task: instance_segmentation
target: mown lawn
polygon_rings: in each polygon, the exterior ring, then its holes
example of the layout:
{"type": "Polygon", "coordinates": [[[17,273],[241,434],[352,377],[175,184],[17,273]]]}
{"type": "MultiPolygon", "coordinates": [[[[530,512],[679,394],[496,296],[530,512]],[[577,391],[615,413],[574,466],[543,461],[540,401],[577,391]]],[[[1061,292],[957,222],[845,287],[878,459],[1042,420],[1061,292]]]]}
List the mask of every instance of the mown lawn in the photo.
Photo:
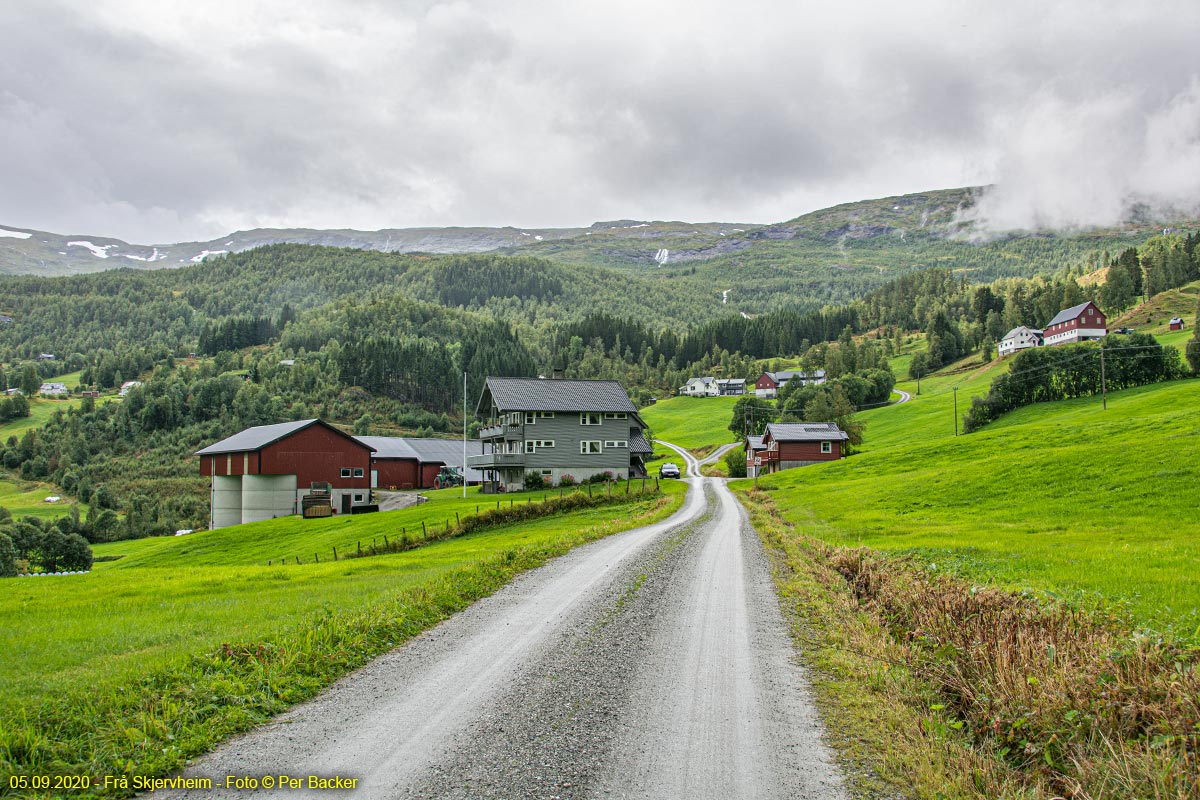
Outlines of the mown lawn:
{"type": "Polygon", "coordinates": [[[1200,485],[1200,381],[1188,380],[1111,393],[1107,412],[1096,397],[1025,407],[971,435],[953,436],[953,386],[957,384],[960,415],[972,394],[984,391],[999,366],[983,373],[922,381],[922,396],[910,403],[868,413],[867,440],[861,454],[829,465],[790,470],[762,480],[790,523],[833,544],[914,554],[937,570],[949,570],[983,582],[1126,606],[1143,624],[1196,638],[1200,605],[1200,517],[1196,513],[1196,487],[1200,485]]]}
{"type": "Polygon", "coordinates": [[[693,451],[709,449],[736,440],[728,428],[737,397],[695,397],[679,396],[660,401],[638,412],[650,427],[655,439],[661,439],[693,451]]]}

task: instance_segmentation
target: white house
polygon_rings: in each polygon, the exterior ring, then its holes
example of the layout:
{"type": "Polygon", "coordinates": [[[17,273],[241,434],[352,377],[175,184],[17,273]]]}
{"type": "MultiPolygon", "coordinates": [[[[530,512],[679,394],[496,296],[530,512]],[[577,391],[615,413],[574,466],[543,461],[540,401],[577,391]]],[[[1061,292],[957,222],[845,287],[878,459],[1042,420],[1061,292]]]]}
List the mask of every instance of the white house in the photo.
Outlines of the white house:
{"type": "Polygon", "coordinates": [[[718,382],[712,376],[707,377],[693,378],[678,390],[680,395],[693,396],[699,397],[704,396],[718,396],[720,392],[718,382]]]}
{"type": "Polygon", "coordinates": [[[41,385],[38,392],[43,396],[61,396],[68,395],[69,391],[67,387],[64,383],[56,382],[46,382],[41,385]]]}
{"type": "Polygon", "coordinates": [[[1003,358],[1020,350],[1041,346],[1043,333],[1041,330],[1033,329],[1026,326],[1018,326],[1008,332],[998,345],[998,355],[1003,358]]]}
{"type": "Polygon", "coordinates": [[[132,380],[123,382],[119,390],[119,396],[125,397],[132,388],[143,385],[141,381],[132,380]]]}

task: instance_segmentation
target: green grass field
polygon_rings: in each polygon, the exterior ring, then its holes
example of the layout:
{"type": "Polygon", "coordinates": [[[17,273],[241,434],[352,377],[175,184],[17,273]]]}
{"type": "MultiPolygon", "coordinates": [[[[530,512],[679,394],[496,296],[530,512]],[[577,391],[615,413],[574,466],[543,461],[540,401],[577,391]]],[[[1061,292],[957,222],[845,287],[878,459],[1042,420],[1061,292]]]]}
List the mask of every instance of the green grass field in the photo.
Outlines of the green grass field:
{"type": "MultiPolygon", "coordinates": [[[[638,412],[650,427],[655,439],[661,439],[693,451],[709,449],[720,444],[734,441],[734,436],[727,428],[732,415],[732,410],[738,398],[734,397],[718,397],[704,398],[681,396],[660,401],[638,412]]],[[[664,452],[666,448],[655,448],[664,452]]]]}
{"type": "Polygon", "coordinates": [[[1195,491],[1200,482],[1200,416],[1200,381],[1188,380],[1113,393],[1105,412],[1098,397],[1025,407],[969,436],[953,436],[953,386],[957,384],[960,415],[972,394],[983,392],[998,366],[981,373],[922,381],[922,396],[909,403],[866,413],[867,439],[861,454],[837,463],[787,471],[762,480],[790,523],[833,544],[913,554],[938,568],[1015,589],[1030,589],[1072,598],[1095,598],[1125,606],[1145,625],[1199,639],[1200,584],[1193,579],[1200,564],[1200,520],[1195,513],[1195,491]]]}
{"type": "Polygon", "coordinates": [[[68,515],[72,506],[77,505],[76,501],[63,493],[57,486],[42,482],[27,482],[0,472],[0,506],[8,509],[15,519],[25,516],[36,516],[41,518],[52,519],[68,515]],[[61,501],[54,503],[47,503],[45,498],[50,496],[59,496],[61,501]]]}
{"type": "Polygon", "coordinates": [[[291,517],[183,536],[100,545],[96,553],[123,556],[79,577],[11,579],[1,595],[0,662],[0,773],[155,773],[177,769],[186,758],[312,694],[342,674],[499,587],[516,574],[584,542],[663,518],[680,506],[687,484],[667,481],[662,492],[621,505],[591,508],[486,530],[392,554],[332,561],[313,562],[311,553],[397,535],[404,526],[439,525],[494,498],[454,497],[456,490],[437,491],[431,503],[400,511],[327,520],[291,517]],[[282,551],[302,552],[303,564],[265,564],[282,551]]]}

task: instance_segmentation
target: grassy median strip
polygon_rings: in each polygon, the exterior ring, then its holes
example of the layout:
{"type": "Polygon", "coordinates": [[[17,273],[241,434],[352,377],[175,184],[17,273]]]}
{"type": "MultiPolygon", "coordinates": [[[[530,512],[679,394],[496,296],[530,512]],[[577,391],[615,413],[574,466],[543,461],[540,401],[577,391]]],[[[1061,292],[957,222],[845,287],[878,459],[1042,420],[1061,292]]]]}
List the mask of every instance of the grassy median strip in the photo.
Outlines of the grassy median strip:
{"type": "MultiPolygon", "coordinates": [[[[9,624],[2,634],[0,676],[0,792],[8,792],[10,775],[165,775],[232,734],[243,731],[320,691],[334,680],[502,586],[514,576],[589,540],[662,519],[679,507],[686,484],[671,482],[658,494],[475,532],[401,553],[345,561],[281,565],[217,564],[210,552],[203,567],[171,562],[168,546],[142,547],[154,563],[137,565],[132,555],[84,577],[14,581],[0,600],[0,614],[9,624]]],[[[373,525],[385,514],[362,517],[373,525]]],[[[104,794],[92,788],[76,797],[104,794]]]]}

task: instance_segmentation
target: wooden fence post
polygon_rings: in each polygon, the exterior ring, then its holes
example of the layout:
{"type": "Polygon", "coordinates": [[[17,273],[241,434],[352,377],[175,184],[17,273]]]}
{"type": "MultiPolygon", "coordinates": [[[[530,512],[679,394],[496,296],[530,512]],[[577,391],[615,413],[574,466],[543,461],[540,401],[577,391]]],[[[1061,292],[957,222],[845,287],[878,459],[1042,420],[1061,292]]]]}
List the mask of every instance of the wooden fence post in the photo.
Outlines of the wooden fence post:
{"type": "Polygon", "coordinates": [[[422,520],[422,526],[423,538],[428,536],[425,522],[426,521],[422,520]]]}
{"type": "Polygon", "coordinates": [[[461,520],[459,514],[456,510],[455,515],[456,521],[456,525],[461,526],[461,520]]]}
{"type": "Polygon", "coordinates": [[[358,557],[362,555],[361,541],[360,539],[357,543],[357,549],[358,557]]]}
{"type": "Polygon", "coordinates": [[[335,563],[338,559],[338,557],[336,547],[333,547],[333,556],[335,563]]]}
{"type": "Polygon", "coordinates": [[[314,553],[314,563],[319,563],[319,555],[316,553],[314,553]]]}

